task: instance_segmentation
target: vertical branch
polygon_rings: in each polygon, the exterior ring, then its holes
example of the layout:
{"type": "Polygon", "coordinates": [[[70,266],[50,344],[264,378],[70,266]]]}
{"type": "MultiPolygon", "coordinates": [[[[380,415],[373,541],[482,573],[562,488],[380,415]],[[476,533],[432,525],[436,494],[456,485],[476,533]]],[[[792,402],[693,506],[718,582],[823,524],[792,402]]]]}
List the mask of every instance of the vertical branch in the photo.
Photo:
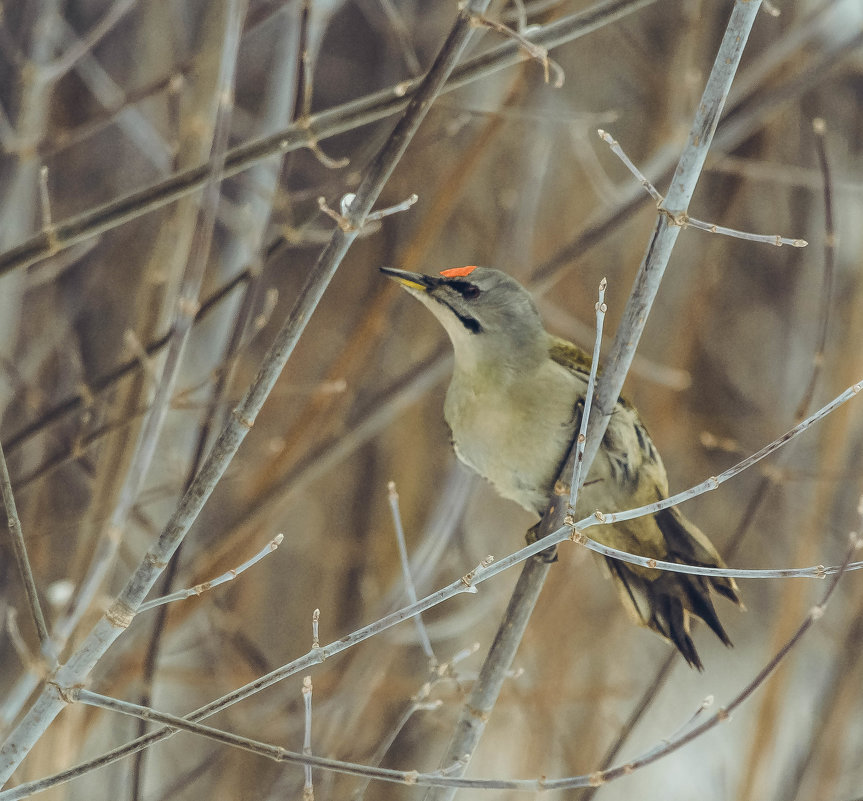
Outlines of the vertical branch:
{"type": "Polygon", "coordinates": [[[670,257],[672,249],[687,218],[687,211],[708,152],[744,48],[762,0],[736,0],[728,25],[699,104],[686,146],[675,169],[664,204],[660,208],[656,226],[639,269],[598,389],[596,407],[587,436],[585,464],[592,464],[635,353],[670,257]]]}
{"type": "Polygon", "coordinates": [[[577,497],[588,472],[584,468],[584,454],[586,439],[586,432],[595,391],[595,385],[599,364],[605,315],[607,311],[607,307],[604,301],[607,282],[604,277],[599,284],[598,300],[595,305],[596,319],[596,333],[581,421],[575,444],[575,462],[571,481],[569,505],[569,514],[574,515],[577,504],[577,497]]]}
{"type": "MultiPolygon", "coordinates": [[[[678,234],[686,219],[686,212],[710,146],[729,89],[761,1],[736,0],[734,8],[696,114],[687,145],[680,159],[624,313],[605,372],[599,383],[595,412],[589,421],[583,455],[583,473],[588,474],[623,384],[678,234]]],[[[550,563],[534,557],[525,564],[494,641],[440,765],[455,775],[462,775],[477,746],[547,575],[550,563]]],[[[542,537],[558,528],[566,512],[566,506],[554,496],[539,527],[538,536],[542,537]]],[[[425,796],[426,801],[442,801],[455,797],[455,788],[432,788],[425,796]]],[[[559,476],[570,477],[578,449],[574,446],[559,476]]]]}
{"type": "MultiPolygon", "coordinates": [[[[306,675],[303,680],[302,691],[304,706],[304,731],[303,754],[308,756],[312,755],[311,742],[312,710],[312,695],[313,689],[311,676],[306,675]]],[[[303,801],[314,801],[314,794],[312,768],[307,763],[304,767],[304,778],[303,801]]]]}
{"type": "Polygon", "coordinates": [[[293,116],[295,120],[307,119],[310,113],[312,85],[310,71],[312,66],[309,51],[309,32],[311,12],[311,0],[303,0],[300,12],[297,72],[293,116]]]}
{"type": "Polygon", "coordinates": [[[824,209],[824,233],[823,278],[819,314],[819,330],[816,348],[813,358],[813,367],[809,382],[796,411],[796,419],[801,419],[806,416],[814,394],[823,363],[830,317],[835,258],[836,238],[833,205],[833,196],[831,176],[825,140],[827,127],[825,119],[819,118],[813,120],[813,128],[817,158],[822,177],[824,209]]]}

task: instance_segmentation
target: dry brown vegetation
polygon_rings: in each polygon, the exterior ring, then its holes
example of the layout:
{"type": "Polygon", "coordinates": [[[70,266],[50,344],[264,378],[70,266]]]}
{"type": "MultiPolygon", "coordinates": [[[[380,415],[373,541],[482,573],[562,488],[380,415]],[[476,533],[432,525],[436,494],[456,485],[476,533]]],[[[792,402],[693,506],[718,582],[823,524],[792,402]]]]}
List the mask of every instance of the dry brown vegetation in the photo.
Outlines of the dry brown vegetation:
{"type": "MultiPolygon", "coordinates": [[[[309,651],[316,607],[324,645],[407,603],[387,497],[387,481],[397,482],[415,584],[421,596],[455,580],[487,556],[514,552],[534,520],[456,466],[442,414],[449,344],[431,316],[378,273],[379,264],[429,272],[472,263],[498,266],[534,287],[548,327],[590,349],[596,285],[607,276],[608,331],[614,333],[656,216],[655,206],[594,132],[606,128],[664,192],[729,16],[729,1],[659,0],[552,51],[567,80],[560,89],[546,83],[535,60],[496,72],[438,98],[376,205],[420,199],[362,234],[347,254],[248,437],[152,596],[214,578],[284,533],[281,548],[226,586],[139,616],[95,669],[89,688],[181,715],[309,651]]],[[[204,188],[152,209],[140,198],[125,220],[27,266],[10,263],[0,279],[2,439],[33,571],[51,628],[62,621],[94,561],[107,569],[60,656],[79,646],[164,525],[292,306],[334,225],[316,199],[336,208],[393,127],[391,116],[252,163],[222,183],[217,205],[204,188]],[[180,295],[196,262],[203,270],[199,302],[151,464],[118,518],[148,407],[164,386],[164,358],[180,295]]],[[[808,248],[773,247],[687,229],[680,237],[627,384],[679,490],[724,470],[863,377],[863,155],[863,39],[857,2],[781,3],[779,16],[759,14],[690,214],[728,227],[807,239],[808,248]],[[812,124],[823,118],[833,221],[825,213],[825,177],[812,124]],[[826,308],[826,345],[818,351],[826,308]]],[[[433,60],[456,14],[455,2],[311,2],[276,2],[28,2],[4,3],[0,27],[1,251],[74,217],[219,156],[219,64],[236,57],[235,104],[225,130],[229,148],[275,132],[311,111],[324,111],[420,74],[433,60]],[[313,92],[303,97],[299,54],[305,37],[313,92]],[[242,20],[237,47],[227,47],[232,16],[242,20]]],[[[765,684],[729,721],[658,763],[599,789],[600,799],[855,799],[863,795],[861,667],[863,579],[845,576],[824,615],[765,684]]],[[[627,619],[597,559],[575,544],[562,547],[468,776],[548,778],[594,772],[669,654],[669,646],[627,619]]],[[[312,753],[369,764],[434,771],[517,577],[513,570],[423,616],[440,663],[479,643],[424,695],[430,666],[408,621],[314,667],[312,753]],[[433,703],[399,723],[417,696],[433,703]]],[[[685,509],[737,568],[839,564],[860,516],[863,400],[844,407],[767,461],[685,509]]],[[[708,694],[719,707],[738,692],[786,641],[824,592],[821,581],[771,579],[740,582],[748,612],[720,607],[734,650],[698,631],[703,675],[676,659],[620,752],[619,762],[653,747],[686,723],[708,694]]],[[[302,794],[303,770],[181,734],[38,797],[102,799],[296,798],[302,794]]],[[[142,731],[136,720],[76,704],[55,721],[8,785],[48,776],[133,738],[142,731]]],[[[28,673],[40,676],[37,641],[11,548],[3,538],[0,569],[5,627],[0,635],[0,740],[28,704],[15,693],[28,673]]],[[[295,675],[209,720],[211,725],[298,751],[303,741],[302,675],[295,675]]],[[[314,770],[316,798],[351,798],[362,779],[314,770]]],[[[529,21],[544,24],[589,7],[587,0],[528,4],[529,21]]],[[[420,799],[426,789],[372,782],[365,798],[420,799]]],[[[477,29],[465,58],[504,41],[498,32],[477,29]]],[[[458,799],[531,797],[514,792],[469,788],[458,799]]],[[[512,6],[497,5],[488,14],[516,25],[512,6]]]]}

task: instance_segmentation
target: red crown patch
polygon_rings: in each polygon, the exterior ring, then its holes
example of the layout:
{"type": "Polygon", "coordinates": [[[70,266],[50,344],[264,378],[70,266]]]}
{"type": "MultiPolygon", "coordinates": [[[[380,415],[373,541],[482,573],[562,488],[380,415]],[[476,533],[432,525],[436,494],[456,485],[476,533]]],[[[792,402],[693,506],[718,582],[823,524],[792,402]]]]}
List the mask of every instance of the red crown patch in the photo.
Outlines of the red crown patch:
{"type": "Polygon", "coordinates": [[[440,272],[440,275],[444,277],[451,278],[465,277],[471,274],[476,269],[476,265],[471,266],[467,266],[456,268],[451,268],[440,272]]]}

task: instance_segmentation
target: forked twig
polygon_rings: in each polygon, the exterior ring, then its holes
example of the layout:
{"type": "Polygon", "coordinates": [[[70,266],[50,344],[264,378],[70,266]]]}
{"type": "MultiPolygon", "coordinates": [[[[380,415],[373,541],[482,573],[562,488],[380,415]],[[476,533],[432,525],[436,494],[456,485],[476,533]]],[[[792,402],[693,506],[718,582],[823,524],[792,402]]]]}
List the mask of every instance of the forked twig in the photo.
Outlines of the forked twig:
{"type": "Polygon", "coordinates": [[[624,152],[617,141],[604,130],[600,129],[596,132],[609,146],[612,151],[624,164],[655,201],[660,212],[669,215],[672,224],[685,228],[690,227],[709,232],[761,243],[770,244],[776,246],[788,245],[798,248],[807,247],[808,241],[797,238],[793,239],[776,235],[764,235],[745,232],[702,221],[689,216],[686,212],[673,215],[665,209],[664,204],[665,199],[647,178],[640,171],[624,152]]]}
{"type": "Polygon", "coordinates": [[[141,613],[165,604],[180,600],[184,600],[193,596],[199,596],[206,592],[235,579],[246,570],[256,564],[275,551],[284,539],[284,534],[279,534],[255,555],[238,566],[211,580],[197,584],[192,587],[175,591],[171,593],[141,604],[136,612],[141,613]]]}
{"type": "Polygon", "coordinates": [[[543,69],[545,83],[550,83],[556,88],[560,88],[564,85],[565,75],[563,69],[549,57],[547,48],[528,39],[521,33],[500,22],[478,14],[474,19],[474,24],[491,29],[516,41],[524,52],[531,58],[539,62],[543,69]],[[552,83],[551,81],[551,73],[555,75],[552,83]]]}

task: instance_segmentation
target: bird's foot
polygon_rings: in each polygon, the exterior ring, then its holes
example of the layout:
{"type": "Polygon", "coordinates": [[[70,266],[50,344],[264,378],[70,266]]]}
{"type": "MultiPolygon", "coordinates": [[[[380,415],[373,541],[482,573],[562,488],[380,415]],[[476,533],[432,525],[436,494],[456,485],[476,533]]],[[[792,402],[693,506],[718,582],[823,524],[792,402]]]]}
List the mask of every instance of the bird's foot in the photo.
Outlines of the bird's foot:
{"type": "MultiPolygon", "coordinates": [[[[553,546],[548,549],[536,555],[536,557],[549,564],[558,561],[557,550],[557,546],[553,546]]],[[[540,521],[528,530],[525,537],[527,544],[532,544],[540,540],[540,532],[542,521],[540,521]]]]}

